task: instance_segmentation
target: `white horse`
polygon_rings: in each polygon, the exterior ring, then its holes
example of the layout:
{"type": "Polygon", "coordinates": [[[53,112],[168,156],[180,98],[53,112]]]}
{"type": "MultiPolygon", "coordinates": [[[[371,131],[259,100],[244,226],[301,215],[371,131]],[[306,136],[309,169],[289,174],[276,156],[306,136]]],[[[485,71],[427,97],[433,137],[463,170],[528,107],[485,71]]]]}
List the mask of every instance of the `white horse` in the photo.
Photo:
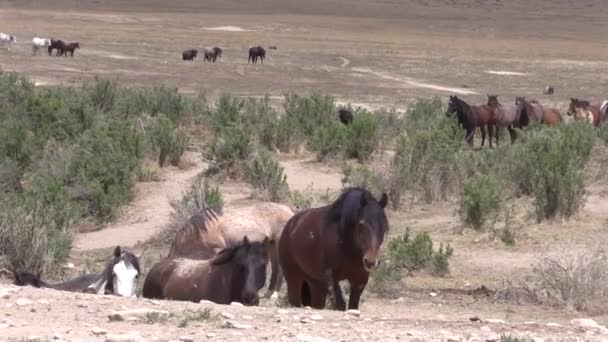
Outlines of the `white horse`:
{"type": "Polygon", "coordinates": [[[47,38],[42,38],[36,37],[32,39],[32,49],[33,55],[36,55],[40,48],[46,48],[51,45],[51,40],[47,38]]]}
{"type": "Polygon", "coordinates": [[[603,116],[603,121],[604,121],[608,120],[608,100],[604,100],[606,101],[603,101],[600,107],[600,111],[603,116]]]}
{"type": "Polygon", "coordinates": [[[1,32],[0,33],[0,46],[1,44],[3,48],[4,47],[7,45],[7,50],[10,50],[10,47],[12,43],[17,43],[16,38],[17,37],[1,32]]]}

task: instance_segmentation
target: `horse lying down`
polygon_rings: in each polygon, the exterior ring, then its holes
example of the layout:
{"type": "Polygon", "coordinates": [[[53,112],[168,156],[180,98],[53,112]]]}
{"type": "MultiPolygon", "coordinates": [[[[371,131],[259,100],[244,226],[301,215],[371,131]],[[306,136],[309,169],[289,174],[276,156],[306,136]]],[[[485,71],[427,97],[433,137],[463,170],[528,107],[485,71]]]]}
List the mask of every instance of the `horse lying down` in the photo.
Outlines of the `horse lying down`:
{"type": "Polygon", "coordinates": [[[32,273],[23,271],[15,271],[14,276],[15,277],[14,284],[20,286],[25,286],[29,285],[39,288],[49,288],[66,291],[77,292],[89,292],[100,294],[114,294],[119,296],[128,297],[134,296],[140,272],[139,258],[130,252],[121,250],[120,246],[117,246],[114,251],[113,257],[108,261],[102,273],[90,273],[65,282],[53,284],[46,282],[40,278],[40,274],[36,275],[32,273]]]}

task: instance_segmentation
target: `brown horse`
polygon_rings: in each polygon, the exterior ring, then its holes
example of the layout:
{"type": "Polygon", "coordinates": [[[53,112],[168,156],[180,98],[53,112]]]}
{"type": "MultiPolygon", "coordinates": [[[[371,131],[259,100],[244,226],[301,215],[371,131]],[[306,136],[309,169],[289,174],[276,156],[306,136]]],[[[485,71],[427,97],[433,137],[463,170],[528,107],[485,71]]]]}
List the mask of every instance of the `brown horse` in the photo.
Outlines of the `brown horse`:
{"type": "MultiPolygon", "coordinates": [[[[295,214],[288,206],[271,202],[263,202],[248,206],[224,208],[222,214],[209,208],[205,209],[203,213],[194,217],[182,229],[177,232],[169,253],[168,258],[208,259],[214,255],[216,249],[238,245],[246,235],[250,241],[263,241],[266,237],[272,242],[278,242],[286,222],[295,214]]],[[[269,254],[272,271],[267,296],[280,289],[282,281],[282,274],[278,260],[277,243],[269,244],[269,254]]]]}
{"type": "Polygon", "coordinates": [[[552,107],[548,107],[541,105],[537,100],[533,99],[529,102],[535,109],[541,107],[543,112],[542,123],[549,126],[553,126],[562,122],[562,118],[561,114],[558,109],[552,107]]]}
{"type": "Polygon", "coordinates": [[[203,300],[209,300],[219,304],[229,304],[235,301],[247,305],[257,305],[259,301],[258,291],[263,287],[266,277],[266,268],[268,261],[268,247],[270,243],[267,238],[260,242],[249,242],[248,238],[244,237],[241,244],[221,250],[212,260],[174,259],[166,259],[152,267],[145,279],[142,294],[144,298],[161,299],[168,299],[199,302],[203,300]]]}
{"type": "Polygon", "coordinates": [[[493,111],[486,105],[477,106],[471,105],[456,96],[450,96],[450,98],[446,114],[449,116],[456,114],[460,125],[462,126],[466,133],[465,139],[469,145],[473,146],[475,129],[479,126],[482,136],[482,147],[484,146],[486,137],[486,128],[488,129],[489,137],[489,146],[492,147],[492,139],[495,125],[493,115],[493,111]]]}
{"type": "Polygon", "coordinates": [[[336,309],[345,310],[345,302],[338,284],[340,280],[348,280],[350,285],[349,309],[357,309],[361,295],[367,284],[371,269],[378,264],[379,250],[389,226],[384,210],[388,201],[388,196],[384,193],[378,202],[369,191],[361,188],[351,188],[345,190],[336,201],[327,206],[300,211],[287,222],[279,243],[279,259],[287,282],[288,300],[291,305],[298,307],[304,305],[320,309],[324,308],[330,285],[334,290],[336,309]]]}
{"type": "Polygon", "coordinates": [[[586,121],[592,124],[596,127],[601,126],[603,120],[603,116],[599,104],[590,104],[590,102],[586,100],[582,100],[577,98],[571,98],[571,100],[567,114],[570,116],[574,116],[575,120],[579,120],[586,121]]]}
{"type": "Polygon", "coordinates": [[[488,95],[488,107],[493,111],[494,122],[496,126],[496,142],[497,146],[500,134],[500,128],[505,126],[508,130],[510,135],[511,143],[514,143],[516,136],[516,132],[514,128],[523,128],[529,124],[529,118],[526,112],[518,112],[517,108],[515,104],[505,105],[503,106],[498,100],[496,95],[488,95]]]}

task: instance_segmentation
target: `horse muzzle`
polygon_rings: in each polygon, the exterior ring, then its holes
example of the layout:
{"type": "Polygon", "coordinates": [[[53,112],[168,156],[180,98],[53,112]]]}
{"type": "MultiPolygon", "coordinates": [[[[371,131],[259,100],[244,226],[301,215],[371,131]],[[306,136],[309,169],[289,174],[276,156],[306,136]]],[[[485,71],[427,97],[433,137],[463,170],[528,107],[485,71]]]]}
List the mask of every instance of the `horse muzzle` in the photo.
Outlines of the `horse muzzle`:
{"type": "Polygon", "coordinates": [[[366,271],[370,271],[378,265],[378,259],[374,259],[366,257],[363,257],[363,265],[366,271]]]}

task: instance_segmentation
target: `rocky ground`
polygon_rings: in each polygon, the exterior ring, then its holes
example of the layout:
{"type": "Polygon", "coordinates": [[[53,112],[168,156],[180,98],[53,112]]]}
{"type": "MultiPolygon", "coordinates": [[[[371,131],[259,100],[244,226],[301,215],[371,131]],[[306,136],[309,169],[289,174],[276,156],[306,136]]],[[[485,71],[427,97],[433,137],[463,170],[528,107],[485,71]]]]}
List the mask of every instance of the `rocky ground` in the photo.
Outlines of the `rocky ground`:
{"type": "Polygon", "coordinates": [[[456,321],[443,318],[419,320],[403,317],[408,310],[407,305],[397,300],[393,311],[373,312],[364,306],[361,311],[355,310],[346,312],[278,307],[272,299],[257,307],[244,307],[239,304],[219,305],[208,302],[190,303],[68,293],[52,290],[2,286],[0,290],[0,334],[3,340],[105,341],[303,341],[468,341],[498,341],[503,336],[517,337],[535,341],[566,340],[608,341],[608,329],[589,319],[577,319],[562,324],[546,321],[540,316],[537,321],[521,322],[510,322],[498,319],[471,319],[456,321]]]}

